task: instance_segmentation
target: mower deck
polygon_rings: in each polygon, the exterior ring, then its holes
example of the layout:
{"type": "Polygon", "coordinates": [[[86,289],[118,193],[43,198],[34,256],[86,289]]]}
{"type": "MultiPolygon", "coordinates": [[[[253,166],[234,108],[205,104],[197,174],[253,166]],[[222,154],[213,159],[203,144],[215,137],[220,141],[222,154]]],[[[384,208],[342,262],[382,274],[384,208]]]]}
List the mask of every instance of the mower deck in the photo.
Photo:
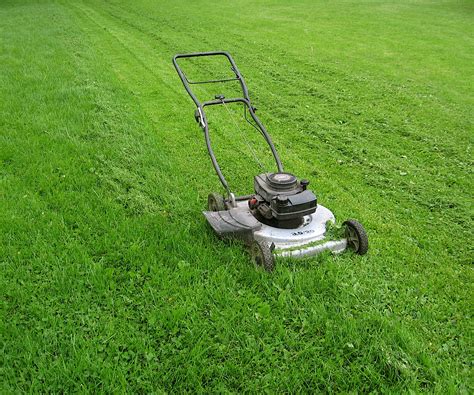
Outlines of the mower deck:
{"type": "Polygon", "coordinates": [[[236,208],[220,211],[202,211],[205,217],[217,235],[223,238],[233,238],[250,242],[254,240],[268,244],[271,248],[274,255],[282,257],[304,257],[318,254],[326,250],[330,250],[335,253],[339,253],[345,250],[347,246],[347,240],[325,240],[326,226],[327,221],[335,223],[335,218],[331,211],[322,205],[318,205],[315,213],[305,216],[301,225],[292,229],[276,228],[260,222],[252,215],[246,201],[239,201],[236,208]]]}

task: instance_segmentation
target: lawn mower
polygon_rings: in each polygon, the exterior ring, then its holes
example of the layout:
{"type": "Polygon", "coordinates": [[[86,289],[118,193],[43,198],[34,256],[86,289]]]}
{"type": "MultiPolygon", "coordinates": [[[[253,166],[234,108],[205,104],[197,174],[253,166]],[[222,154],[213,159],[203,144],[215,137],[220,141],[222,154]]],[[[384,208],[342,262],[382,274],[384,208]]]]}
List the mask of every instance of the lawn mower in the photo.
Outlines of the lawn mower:
{"type": "Polygon", "coordinates": [[[315,193],[308,188],[310,182],[306,179],[298,179],[295,175],[284,171],[282,163],[270,136],[256,114],[256,108],[252,105],[246,84],[231,55],[224,51],[178,54],[173,57],[173,64],[187,92],[196,105],[194,116],[196,121],[204,133],[205,142],[213,166],[226,192],[225,196],[218,193],[210,193],[208,197],[208,209],[203,213],[208,222],[217,235],[223,238],[233,238],[243,240],[247,245],[253,261],[271,272],[275,265],[275,257],[304,257],[314,255],[326,250],[339,253],[349,247],[362,256],[368,249],[368,237],[362,225],[355,220],[349,219],[339,228],[335,227],[335,217],[331,211],[318,203],[315,193]],[[211,145],[208,123],[204,109],[210,106],[237,104],[244,105],[244,116],[262,135],[270,149],[276,164],[276,171],[254,175],[254,193],[237,197],[230,188],[217,161],[211,145]],[[189,80],[178,63],[179,59],[197,57],[226,57],[232,73],[230,77],[195,81],[189,80]],[[200,102],[190,87],[194,84],[217,84],[232,81],[239,81],[242,96],[229,98],[217,93],[212,100],[200,102]]]}

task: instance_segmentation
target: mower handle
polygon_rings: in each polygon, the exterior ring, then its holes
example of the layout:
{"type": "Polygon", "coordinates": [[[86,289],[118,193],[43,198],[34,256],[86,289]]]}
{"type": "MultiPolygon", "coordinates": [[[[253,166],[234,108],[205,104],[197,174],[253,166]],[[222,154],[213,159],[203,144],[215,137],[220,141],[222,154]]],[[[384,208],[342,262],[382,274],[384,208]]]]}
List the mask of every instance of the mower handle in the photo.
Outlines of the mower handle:
{"type": "Polygon", "coordinates": [[[204,132],[207,149],[214,168],[222,184],[228,193],[229,197],[233,196],[229,186],[221,170],[211,146],[207,119],[204,111],[204,107],[208,106],[228,103],[241,102],[248,108],[249,113],[269,146],[271,150],[279,172],[284,172],[281,161],[274,145],[265,127],[258,118],[255,113],[255,109],[251,104],[246,84],[231,55],[225,51],[212,51],[210,52],[200,52],[184,54],[178,54],[173,57],[173,64],[187,92],[194,102],[197,108],[196,113],[196,119],[204,132]],[[232,70],[235,74],[235,78],[199,81],[189,81],[185,74],[178,63],[178,59],[182,58],[201,57],[207,56],[225,56],[231,65],[232,70]],[[215,83],[231,81],[239,81],[242,90],[243,98],[237,98],[227,99],[223,97],[201,103],[190,87],[191,84],[215,83]]]}
{"type": "Polygon", "coordinates": [[[196,96],[189,85],[193,84],[214,83],[231,81],[238,80],[240,83],[243,95],[243,97],[250,102],[250,99],[248,94],[248,90],[243,78],[234,61],[232,57],[228,52],[224,51],[213,51],[209,52],[200,52],[184,54],[178,54],[173,57],[173,63],[182,82],[187,92],[195,103],[198,108],[201,104],[196,96]],[[232,70],[235,74],[235,78],[231,78],[212,80],[199,81],[195,82],[193,81],[189,81],[182,69],[180,67],[177,60],[181,58],[204,57],[207,56],[222,56],[226,57],[230,64],[232,70]]]}

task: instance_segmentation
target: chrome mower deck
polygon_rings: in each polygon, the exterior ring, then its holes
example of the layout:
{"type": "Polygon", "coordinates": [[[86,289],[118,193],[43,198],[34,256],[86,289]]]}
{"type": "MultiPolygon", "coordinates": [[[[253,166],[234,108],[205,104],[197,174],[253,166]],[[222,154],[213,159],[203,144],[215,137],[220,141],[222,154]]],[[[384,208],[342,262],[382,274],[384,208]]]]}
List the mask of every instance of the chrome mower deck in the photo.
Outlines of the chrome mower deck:
{"type": "Polygon", "coordinates": [[[332,240],[325,240],[326,226],[327,221],[335,223],[335,218],[331,211],[324,206],[318,205],[315,213],[305,216],[301,225],[292,229],[285,229],[273,227],[260,222],[251,214],[246,201],[237,202],[237,207],[222,211],[203,211],[204,215],[213,229],[220,237],[241,239],[249,242],[254,240],[268,244],[271,248],[273,255],[281,257],[292,257],[296,258],[315,255],[329,249],[334,253],[339,253],[345,250],[348,244],[346,239],[332,240]]]}

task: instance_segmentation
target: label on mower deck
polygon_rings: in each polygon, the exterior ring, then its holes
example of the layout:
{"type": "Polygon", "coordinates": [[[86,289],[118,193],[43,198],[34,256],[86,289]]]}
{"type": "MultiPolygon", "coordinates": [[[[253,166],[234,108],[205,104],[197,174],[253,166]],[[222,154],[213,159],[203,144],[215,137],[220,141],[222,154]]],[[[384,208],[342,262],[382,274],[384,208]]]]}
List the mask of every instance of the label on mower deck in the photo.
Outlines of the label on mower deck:
{"type": "Polygon", "coordinates": [[[304,230],[291,233],[294,236],[298,236],[307,234],[312,233],[316,230],[312,229],[307,229],[309,230],[304,230]]]}

